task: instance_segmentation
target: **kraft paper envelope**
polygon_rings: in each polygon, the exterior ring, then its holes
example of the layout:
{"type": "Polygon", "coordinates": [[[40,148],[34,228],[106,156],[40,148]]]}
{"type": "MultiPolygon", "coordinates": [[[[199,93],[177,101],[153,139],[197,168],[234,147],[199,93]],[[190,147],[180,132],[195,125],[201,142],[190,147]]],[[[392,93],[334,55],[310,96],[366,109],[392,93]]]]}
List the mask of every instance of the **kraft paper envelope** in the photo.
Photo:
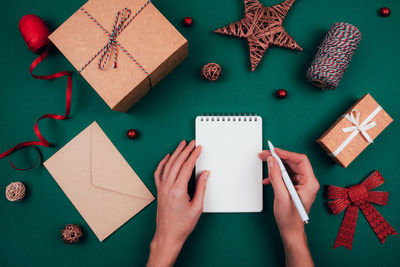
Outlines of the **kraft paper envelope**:
{"type": "Polygon", "coordinates": [[[46,161],[44,165],[93,231],[101,242],[155,199],[154,197],[102,130],[97,123],[95,121],[46,161]]]}

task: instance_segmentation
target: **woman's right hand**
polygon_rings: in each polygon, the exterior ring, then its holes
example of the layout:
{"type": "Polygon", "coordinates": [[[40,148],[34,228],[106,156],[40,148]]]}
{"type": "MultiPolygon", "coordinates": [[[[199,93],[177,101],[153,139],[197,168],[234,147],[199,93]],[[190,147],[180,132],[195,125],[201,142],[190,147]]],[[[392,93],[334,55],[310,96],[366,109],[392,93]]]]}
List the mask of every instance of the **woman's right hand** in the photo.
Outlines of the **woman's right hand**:
{"type": "MultiPolygon", "coordinates": [[[[285,250],[287,266],[313,266],[311,256],[308,249],[306,236],[303,223],[290,195],[282,178],[281,172],[277,161],[272,155],[270,151],[266,150],[259,154],[260,159],[268,163],[268,170],[269,176],[263,180],[263,184],[272,184],[274,193],[274,214],[281,235],[285,250]]],[[[303,154],[299,154],[276,148],[275,150],[277,154],[288,168],[288,171],[297,192],[308,214],[319,190],[319,185],[307,156],[303,154]]]]}

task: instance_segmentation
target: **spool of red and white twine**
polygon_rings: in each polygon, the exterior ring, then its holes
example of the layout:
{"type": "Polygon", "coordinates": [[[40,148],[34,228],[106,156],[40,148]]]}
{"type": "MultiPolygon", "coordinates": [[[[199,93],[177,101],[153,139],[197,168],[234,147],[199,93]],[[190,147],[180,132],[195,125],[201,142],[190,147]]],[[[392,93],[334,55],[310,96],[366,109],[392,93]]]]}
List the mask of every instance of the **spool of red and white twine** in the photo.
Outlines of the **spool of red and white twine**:
{"type": "Polygon", "coordinates": [[[331,90],[336,89],[346,70],[351,59],[357,48],[362,36],[360,30],[356,27],[348,23],[341,22],[333,24],[320,46],[319,49],[306,74],[307,80],[311,82],[314,85],[323,89],[329,89],[331,90]]]}

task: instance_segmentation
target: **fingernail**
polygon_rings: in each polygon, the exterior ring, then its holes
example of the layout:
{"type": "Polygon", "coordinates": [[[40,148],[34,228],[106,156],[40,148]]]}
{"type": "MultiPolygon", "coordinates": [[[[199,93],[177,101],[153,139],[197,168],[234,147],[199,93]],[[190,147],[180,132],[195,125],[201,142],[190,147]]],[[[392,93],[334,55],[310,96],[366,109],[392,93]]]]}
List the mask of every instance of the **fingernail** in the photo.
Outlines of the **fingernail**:
{"type": "Polygon", "coordinates": [[[209,171],[205,171],[202,176],[202,180],[203,179],[207,180],[209,176],[210,171],[209,173],[209,171]]]}
{"type": "Polygon", "coordinates": [[[269,157],[267,158],[268,166],[273,166],[273,158],[272,157],[269,157]]]}

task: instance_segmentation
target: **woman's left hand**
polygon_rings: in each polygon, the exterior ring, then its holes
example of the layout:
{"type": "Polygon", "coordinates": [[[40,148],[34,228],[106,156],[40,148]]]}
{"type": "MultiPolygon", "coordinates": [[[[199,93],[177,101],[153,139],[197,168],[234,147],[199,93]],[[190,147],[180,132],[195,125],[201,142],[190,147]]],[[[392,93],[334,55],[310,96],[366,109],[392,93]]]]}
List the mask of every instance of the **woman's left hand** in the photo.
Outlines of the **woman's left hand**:
{"type": "Polygon", "coordinates": [[[151,249],[148,266],[171,266],[174,262],[180,251],[185,241],[196,225],[203,210],[203,203],[207,180],[209,173],[208,171],[203,171],[198,178],[195,193],[193,199],[190,199],[187,190],[189,181],[198,158],[201,152],[201,146],[195,146],[195,141],[190,142],[187,146],[184,140],[178,146],[172,155],[167,154],[159,164],[154,175],[158,196],[157,208],[156,231],[154,238],[151,244],[151,249]]]}

